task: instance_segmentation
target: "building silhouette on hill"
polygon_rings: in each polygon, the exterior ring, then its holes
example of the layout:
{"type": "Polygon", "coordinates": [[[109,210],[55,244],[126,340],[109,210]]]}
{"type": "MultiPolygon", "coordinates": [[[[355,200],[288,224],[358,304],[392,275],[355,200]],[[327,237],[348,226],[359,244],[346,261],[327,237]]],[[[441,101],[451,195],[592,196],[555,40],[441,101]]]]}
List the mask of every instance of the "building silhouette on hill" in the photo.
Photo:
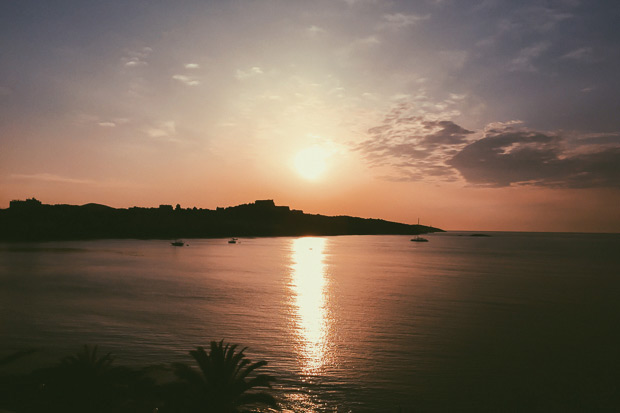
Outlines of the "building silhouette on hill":
{"type": "Polygon", "coordinates": [[[163,204],[155,208],[134,207],[118,209],[99,204],[73,205],[46,205],[35,199],[11,201],[9,209],[0,209],[0,240],[11,241],[35,241],[81,239],[117,239],[126,238],[149,239],[204,238],[255,236],[356,235],[396,234],[411,235],[441,231],[440,229],[421,225],[410,225],[382,220],[342,216],[326,216],[314,214],[306,214],[300,210],[293,210],[288,206],[278,206],[272,199],[258,200],[252,203],[211,210],[207,209],[187,208],[163,204]]]}

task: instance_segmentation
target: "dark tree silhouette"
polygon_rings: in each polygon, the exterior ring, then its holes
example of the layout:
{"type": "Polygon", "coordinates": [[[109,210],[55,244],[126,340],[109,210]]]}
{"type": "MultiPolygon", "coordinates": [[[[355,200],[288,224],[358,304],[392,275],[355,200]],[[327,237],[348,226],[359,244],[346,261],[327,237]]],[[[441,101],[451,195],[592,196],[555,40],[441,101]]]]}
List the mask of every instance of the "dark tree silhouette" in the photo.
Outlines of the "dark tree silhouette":
{"type": "Polygon", "coordinates": [[[22,358],[27,356],[36,352],[36,350],[34,349],[26,349],[28,350],[23,350],[15,352],[7,356],[0,358],[0,367],[2,367],[22,358]]]}
{"type": "Polygon", "coordinates": [[[74,355],[63,358],[59,365],[35,372],[39,384],[39,391],[34,400],[34,411],[91,412],[104,412],[139,411],[143,404],[153,404],[148,400],[148,396],[142,389],[152,387],[153,383],[146,379],[141,371],[135,371],[126,367],[119,367],[113,366],[114,359],[110,352],[102,356],[97,355],[98,346],[90,347],[86,344],[81,351],[74,355]],[[137,401],[136,397],[145,400],[137,401]],[[43,408],[48,410],[39,410],[43,408]]]}
{"type": "Polygon", "coordinates": [[[82,351],[74,355],[68,356],[62,359],[61,364],[65,369],[75,372],[81,376],[97,377],[102,376],[109,372],[114,359],[110,353],[105,354],[103,357],[98,358],[97,356],[98,346],[95,345],[92,349],[88,345],[84,345],[82,351]]]}
{"type": "Polygon", "coordinates": [[[219,342],[211,341],[209,353],[202,346],[189,352],[200,368],[197,370],[185,364],[179,363],[172,365],[177,376],[185,385],[181,398],[176,401],[183,405],[179,411],[194,412],[239,412],[263,405],[274,408],[278,407],[276,400],[272,395],[265,391],[257,390],[261,388],[270,389],[275,377],[265,374],[252,374],[258,369],[266,365],[266,360],[253,363],[244,354],[245,348],[237,352],[237,345],[224,345],[223,340],[219,342]]]}

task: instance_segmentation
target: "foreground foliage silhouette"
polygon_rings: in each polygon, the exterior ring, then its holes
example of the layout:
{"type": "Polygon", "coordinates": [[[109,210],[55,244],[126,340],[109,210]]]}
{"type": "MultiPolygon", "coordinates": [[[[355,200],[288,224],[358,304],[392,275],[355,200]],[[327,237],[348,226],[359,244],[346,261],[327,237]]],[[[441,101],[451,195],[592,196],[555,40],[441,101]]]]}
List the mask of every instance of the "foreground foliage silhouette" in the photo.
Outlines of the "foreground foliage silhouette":
{"type": "MultiPolygon", "coordinates": [[[[84,346],[80,352],[62,359],[57,365],[36,370],[26,376],[0,375],[0,408],[16,413],[45,412],[87,412],[91,413],[116,412],[148,413],[241,412],[263,407],[279,408],[275,398],[267,392],[275,378],[265,374],[256,374],[256,370],[266,365],[265,360],[253,363],[244,355],[245,348],[237,352],[237,346],[212,341],[208,353],[202,346],[189,352],[198,365],[198,369],[181,363],[174,363],[171,367],[153,366],[142,369],[114,366],[114,359],[110,353],[99,356],[97,347],[84,346]],[[162,377],[168,378],[162,383],[162,377]]],[[[34,351],[16,353],[0,359],[0,367],[34,351]]]]}
{"type": "Polygon", "coordinates": [[[62,359],[58,365],[34,371],[27,379],[25,399],[18,405],[17,412],[94,412],[92,413],[142,411],[153,403],[149,394],[155,391],[155,382],[145,377],[142,371],[120,366],[113,366],[114,359],[110,352],[98,357],[97,346],[92,347],[85,345],[80,352],[62,359]]]}
{"type": "Polygon", "coordinates": [[[265,374],[251,374],[256,370],[266,365],[266,360],[253,363],[244,354],[246,347],[237,352],[237,345],[224,345],[223,341],[217,342],[211,341],[209,353],[202,346],[189,352],[200,368],[196,370],[184,364],[178,363],[173,365],[174,372],[184,385],[178,401],[183,411],[192,412],[238,412],[261,405],[277,408],[277,403],[274,397],[265,391],[258,391],[259,388],[271,388],[271,383],[275,381],[275,377],[265,374]]]}

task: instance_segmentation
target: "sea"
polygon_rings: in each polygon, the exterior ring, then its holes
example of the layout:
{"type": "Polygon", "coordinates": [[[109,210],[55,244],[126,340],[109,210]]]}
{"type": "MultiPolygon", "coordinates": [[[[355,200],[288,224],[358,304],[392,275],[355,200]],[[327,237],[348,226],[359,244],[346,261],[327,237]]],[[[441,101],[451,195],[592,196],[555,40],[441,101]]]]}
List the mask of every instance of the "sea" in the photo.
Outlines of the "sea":
{"type": "Polygon", "coordinates": [[[287,412],[548,411],[620,411],[620,234],[520,233],[489,232],[477,237],[468,232],[447,232],[424,235],[430,242],[410,242],[411,236],[355,236],[240,238],[234,245],[226,239],[185,239],[185,247],[173,247],[168,240],[106,240],[0,244],[0,357],[25,349],[37,349],[33,354],[3,368],[23,371],[58,362],[61,357],[77,353],[84,344],[97,345],[101,353],[113,352],[117,364],[137,367],[175,362],[192,363],[188,351],[216,340],[238,345],[252,361],[267,360],[265,371],[277,377],[273,391],[287,412]]]}

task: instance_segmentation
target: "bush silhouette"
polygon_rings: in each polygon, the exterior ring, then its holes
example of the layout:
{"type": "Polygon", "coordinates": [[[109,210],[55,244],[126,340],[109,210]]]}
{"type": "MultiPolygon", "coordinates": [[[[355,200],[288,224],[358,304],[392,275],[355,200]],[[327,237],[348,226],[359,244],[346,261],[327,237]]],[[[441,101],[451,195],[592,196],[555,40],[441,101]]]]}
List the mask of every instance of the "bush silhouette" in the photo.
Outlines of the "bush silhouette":
{"type": "Polygon", "coordinates": [[[33,372],[32,377],[37,384],[37,388],[25,411],[94,412],[109,412],[142,411],[142,405],[151,403],[149,393],[154,387],[152,380],[146,378],[141,371],[137,371],[126,367],[113,367],[114,359],[110,352],[98,357],[97,346],[92,347],[85,345],[81,351],[71,356],[64,357],[58,365],[33,372]]]}

